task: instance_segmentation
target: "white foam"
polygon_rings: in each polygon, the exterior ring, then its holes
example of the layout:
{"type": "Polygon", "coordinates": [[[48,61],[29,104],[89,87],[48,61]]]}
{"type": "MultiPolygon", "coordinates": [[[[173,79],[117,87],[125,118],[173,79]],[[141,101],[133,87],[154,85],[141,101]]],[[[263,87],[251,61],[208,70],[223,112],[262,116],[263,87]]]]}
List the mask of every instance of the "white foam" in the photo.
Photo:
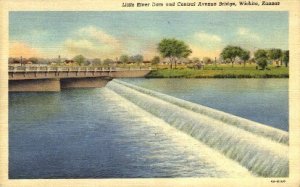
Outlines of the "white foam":
{"type": "MultiPolygon", "coordinates": [[[[222,154],[217,152],[206,145],[202,143],[171,126],[161,119],[157,117],[142,109],[136,105],[122,97],[118,94],[111,90],[106,88],[104,93],[114,101],[113,103],[119,103],[119,107],[121,107],[127,111],[131,114],[139,117],[139,122],[142,117],[143,125],[152,126],[159,129],[159,131],[166,136],[171,137],[178,149],[184,149],[188,152],[194,153],[197,152],[200,154],[196,154],[198,158],[199,162],[203,162],[208,163],[213,166],[218,170],[224,172],[224,177],[253,177],[253,174],[245,168],[241,166],[237,163],[229,159],[222,154]]],[[[158,153],[153,156],[159,156],[163,157],[163,154],[158,153]]],[[[156,144],[160,142],[152,142],[149,144],[156,144]]]]}
{"type": "Polygon", "coordinates": [[[191,136],[229,158],[237,162],[248,169],[252,172],[257,175],[269,177],[283,177],[288,176],[288,146],[285,144],[279,143],[259,133],[254,133],[256,126],[251,128],[254,132],[250,132],[242,128],[238,128],[221,120],[217,120],[208,115],[202,114],[169,102],[174,97],[168,96],[168,99],[155,97],[144,92],[141,92],[119,83],[119,81],[113,81],[107,86],[111,89],[148,112],[163,120],[167,123],[191,136]]]}

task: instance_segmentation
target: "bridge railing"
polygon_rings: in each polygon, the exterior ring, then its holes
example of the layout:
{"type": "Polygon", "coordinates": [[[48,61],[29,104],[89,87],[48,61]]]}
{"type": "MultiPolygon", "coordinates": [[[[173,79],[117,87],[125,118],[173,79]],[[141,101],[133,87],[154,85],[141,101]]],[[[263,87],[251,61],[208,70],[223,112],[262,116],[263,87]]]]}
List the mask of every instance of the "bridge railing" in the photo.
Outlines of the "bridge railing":
{"type": "Polygon", "coordinates": [[[143,67],[138,68],[134,68],[128,67],[130,68],[109,67],[92,67],[88,66],[74,67],[66,67],[62,66],[58,67],[46,66],[9,66],[9,72],[13,72],[11,73],[18,72],[63,72],[67,71],[69,72],[73,71],[77,72],[88,71],[128,71],[147,70],[151,70],[151,67],[147,68],[141,68],[143,67]]]}

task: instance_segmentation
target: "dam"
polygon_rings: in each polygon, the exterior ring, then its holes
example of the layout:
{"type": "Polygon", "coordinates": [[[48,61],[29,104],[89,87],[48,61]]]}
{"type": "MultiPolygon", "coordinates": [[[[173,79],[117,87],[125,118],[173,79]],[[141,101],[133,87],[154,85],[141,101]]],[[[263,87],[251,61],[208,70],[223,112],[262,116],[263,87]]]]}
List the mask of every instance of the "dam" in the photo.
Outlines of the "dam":
{"type": "Polygon", "coordinates": [[[213,148],[221,152],[228,157],[236,161],[254,173],[260,176],[271,177],[288,177],[288,135],[286,132],[253,122],[218,111],[169,96],[139,87],[120,81],[113,81],[108,87],[114,91],[148,112],[162,119],[169,124],[213,148]]]}
{"type": "Polygon", "coordinates": [[[121,79],[113,79],[104,88],[90,89],[77,89],[51,93],[47,92],[39,93],[10,93],[10,178],[108,178],[195,177],[287,177],[289,173],[289,162],[288,158],[289,140],[288,132],[205,106],[132,84],[121,79]],[[25,99],[28,104],[23,104],[25,99]],[[47,151],[43,148],[47,145],[47,151]]]}

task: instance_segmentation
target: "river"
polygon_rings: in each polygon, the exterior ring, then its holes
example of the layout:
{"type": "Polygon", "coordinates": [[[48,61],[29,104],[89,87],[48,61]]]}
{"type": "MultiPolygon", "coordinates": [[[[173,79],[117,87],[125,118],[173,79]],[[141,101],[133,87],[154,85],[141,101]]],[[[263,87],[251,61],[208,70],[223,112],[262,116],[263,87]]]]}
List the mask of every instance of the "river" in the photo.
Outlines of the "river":
{"type": "Polygon", "coordinates": [[[127,82],[176,97],[213,108],[255,121],[275,127],[283,130],[288,131],[288,79],[124,79],[127,82]]]}
{"type": "MultiPolygon", "coordinates": [[[[138,104],[142,104],[143,98],[137,103],[130,100],[129,96],[123,95],[127,88],[119,90],[117,82],[113,81],[104,88],[92,89],[72,89],[54,93],[9,93],[9,178],[120,178],[185,177],[246,177],[260,175],[233,160],[227,157],[207,142],[201,142],[179,130],[176,125],[172,126],[169,121],[138,104]]],[[[158,91],[172,96],[227,112],[287,131],[288,127],[288,81],[283,79],[262,79],[238,80],[224,79],[220,80],[206,79],[124,79],[125,82],[158,91]]],[[[166,112],[178,110],[170,105],[166,112]]],[[[128,90],[128,95],[133,96],[134,91],[128,90]]],[[[279,158],[286,157],[275,151],[279,158]]],[[[198,117],[194,114],[190,114],[191,118],[198,117]]],[[[178,109],[182,111],[188,113],[185,109],[178,109]]],[[[160,102],[153,99],[152,103],[160,102]]],[[[285,160],[281,159],[282,163],[286,164],[285,160]]]]}

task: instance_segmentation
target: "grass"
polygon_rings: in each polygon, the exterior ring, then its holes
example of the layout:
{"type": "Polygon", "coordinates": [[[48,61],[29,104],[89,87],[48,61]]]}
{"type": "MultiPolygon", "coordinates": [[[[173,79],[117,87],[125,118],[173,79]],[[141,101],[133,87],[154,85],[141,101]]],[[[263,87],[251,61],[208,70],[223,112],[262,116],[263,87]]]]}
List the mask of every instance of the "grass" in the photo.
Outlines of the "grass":
{"type": "Polygon", "coordinates": [[[161,69],[153,70],[145,77],[150,78],[289,78],[289,69],[285,67],[281,67],[269,66],[269,70],[260,70],[255,68],[255,65],[249,65],[245,67],[241,65],[237,65],[233,67],[230,65],[220,65],[216,67],[213,65],[207,66],[203,69],[193,69],[182,67],[177,68],[179,69],[161,69]]]}

